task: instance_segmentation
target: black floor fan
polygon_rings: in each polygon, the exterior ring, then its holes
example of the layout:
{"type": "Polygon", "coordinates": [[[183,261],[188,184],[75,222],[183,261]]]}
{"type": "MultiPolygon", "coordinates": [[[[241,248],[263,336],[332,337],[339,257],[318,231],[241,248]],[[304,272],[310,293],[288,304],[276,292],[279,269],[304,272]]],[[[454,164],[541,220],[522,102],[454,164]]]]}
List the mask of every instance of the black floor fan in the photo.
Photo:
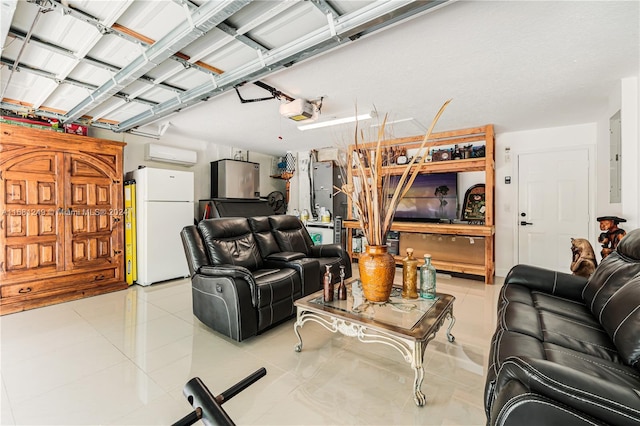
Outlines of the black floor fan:
{"type": "Polygon", "coordinates": [[[174,423],[173,426],[187,426],[195,424],[200,419],[206,426],[219,425],[236,425],[222,407],[222,404],[227,401],[267,374],[264,366],[256,371],[217,396],[212,394],[200,378],[196,377],[187,382],[183,390],[183,394],[195,410],[191,413],[174,423]]]}

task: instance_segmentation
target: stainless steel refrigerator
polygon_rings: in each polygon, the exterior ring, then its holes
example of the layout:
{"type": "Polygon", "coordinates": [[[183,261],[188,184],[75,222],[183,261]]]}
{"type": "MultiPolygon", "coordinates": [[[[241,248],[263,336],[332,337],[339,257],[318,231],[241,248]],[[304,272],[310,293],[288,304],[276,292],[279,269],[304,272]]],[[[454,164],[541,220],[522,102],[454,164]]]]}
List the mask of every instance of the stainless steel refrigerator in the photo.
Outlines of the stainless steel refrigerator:
{"type": "Polygon", "coordinates": [[[137,240],[137,284],[146,285],[162,281],[188,276],[189,272],[180,235],[183,227],[194,223],[194,172],[147,168],[142,168],[129,173],[136,183],[136,218],[137,240]]]}
{"type": "Polygon", "coordinates": [[[347,201],[345,195],[341,193],[334,195],[336,191],[333,186],[340,188],[343,185],[345,177],[342,176],[341,169],[335,165],[333,161],[313,162],[313,172],[312,176],[313,182],[313,199],[312,203],[315,211],[314,214],[318,216],[322,207],[328,210],[331,214],[332,221],[336,216],[340,216],[346,218],[347,201]]]}
{"type": "Polygon", "coordinates": [[[259,163],[227,159],[211,162],[211,198],[256,199],[260,197],[260,174],[259,163]]]}

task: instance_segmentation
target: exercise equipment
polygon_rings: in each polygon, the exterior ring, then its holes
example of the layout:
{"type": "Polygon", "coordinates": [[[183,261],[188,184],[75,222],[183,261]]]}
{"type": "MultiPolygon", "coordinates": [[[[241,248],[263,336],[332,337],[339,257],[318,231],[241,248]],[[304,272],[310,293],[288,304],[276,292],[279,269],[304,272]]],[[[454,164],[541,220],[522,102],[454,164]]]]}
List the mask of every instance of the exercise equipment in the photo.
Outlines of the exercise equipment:
{"type": "Polygon", "coordinates": [[[184,395],[195,410],[186,416],[176,422],[173,426],[189,426],[200,420],[207,426],[219,425],[230,426],[235,424],[222,407],[222,404],[227,401],[267,374],[264,366],[256,371],[217,396],[212,394],[201,379],[196,377],[188,381],[183,390],[184,395]]]}

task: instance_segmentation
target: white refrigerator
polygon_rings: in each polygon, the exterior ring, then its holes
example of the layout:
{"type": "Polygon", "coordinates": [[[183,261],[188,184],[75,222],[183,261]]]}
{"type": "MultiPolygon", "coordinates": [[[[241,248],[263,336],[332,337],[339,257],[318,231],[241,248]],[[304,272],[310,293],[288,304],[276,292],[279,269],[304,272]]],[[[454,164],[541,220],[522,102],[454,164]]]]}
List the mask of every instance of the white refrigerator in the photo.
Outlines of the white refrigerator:
{"type": "Polygon", "coordinates": [[[159,282],[188,276],[189,272],[180,234],[183,227],[194,223],[194,172],[150,168],[146,167],[134,171],[130,174],[136,183],[137,277],[136,283],[144,286],[159,282]]]}

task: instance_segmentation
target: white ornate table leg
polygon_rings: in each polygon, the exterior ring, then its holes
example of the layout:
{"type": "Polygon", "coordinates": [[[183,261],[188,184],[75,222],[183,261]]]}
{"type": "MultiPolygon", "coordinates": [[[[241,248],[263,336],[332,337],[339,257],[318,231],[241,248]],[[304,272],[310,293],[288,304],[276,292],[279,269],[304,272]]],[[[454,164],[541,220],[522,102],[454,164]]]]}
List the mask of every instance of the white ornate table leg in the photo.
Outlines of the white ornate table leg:
{"type": "Polygon", "coordinates": [[[446,317],[450,319],[450,323],[447,329],[446,335],[449,342],[454,342],[455,338],[451,333],[451,330],[455,323],[455,318],[453,314],[453,309],[451,308],[452,309],[447,312],[446,317]]]}
{"type": "Polygon", "coordinates": [[[424,394],[421,390],[421,386],[424,378],[424,371],[422,363],[423,361],[423,351],[422,344],[419,340],[414,343],[413,358],[412,366],[415,372],[414,381],[414,400],[417,406],[424,406],[426,402],[426,398],[424,394]]]}
{"type": "Polygon", "coordinates": [[[295,324],[294,325],[294,331],[298,339],[298,343],[294,348],[295,352],[301,352],[302,346],[302,340],[301,335],[299,331],[299,329],[302,325],[301,318],[301,313],[302,309],[298,308],[297,315],[297,320],[295,324]]]}

